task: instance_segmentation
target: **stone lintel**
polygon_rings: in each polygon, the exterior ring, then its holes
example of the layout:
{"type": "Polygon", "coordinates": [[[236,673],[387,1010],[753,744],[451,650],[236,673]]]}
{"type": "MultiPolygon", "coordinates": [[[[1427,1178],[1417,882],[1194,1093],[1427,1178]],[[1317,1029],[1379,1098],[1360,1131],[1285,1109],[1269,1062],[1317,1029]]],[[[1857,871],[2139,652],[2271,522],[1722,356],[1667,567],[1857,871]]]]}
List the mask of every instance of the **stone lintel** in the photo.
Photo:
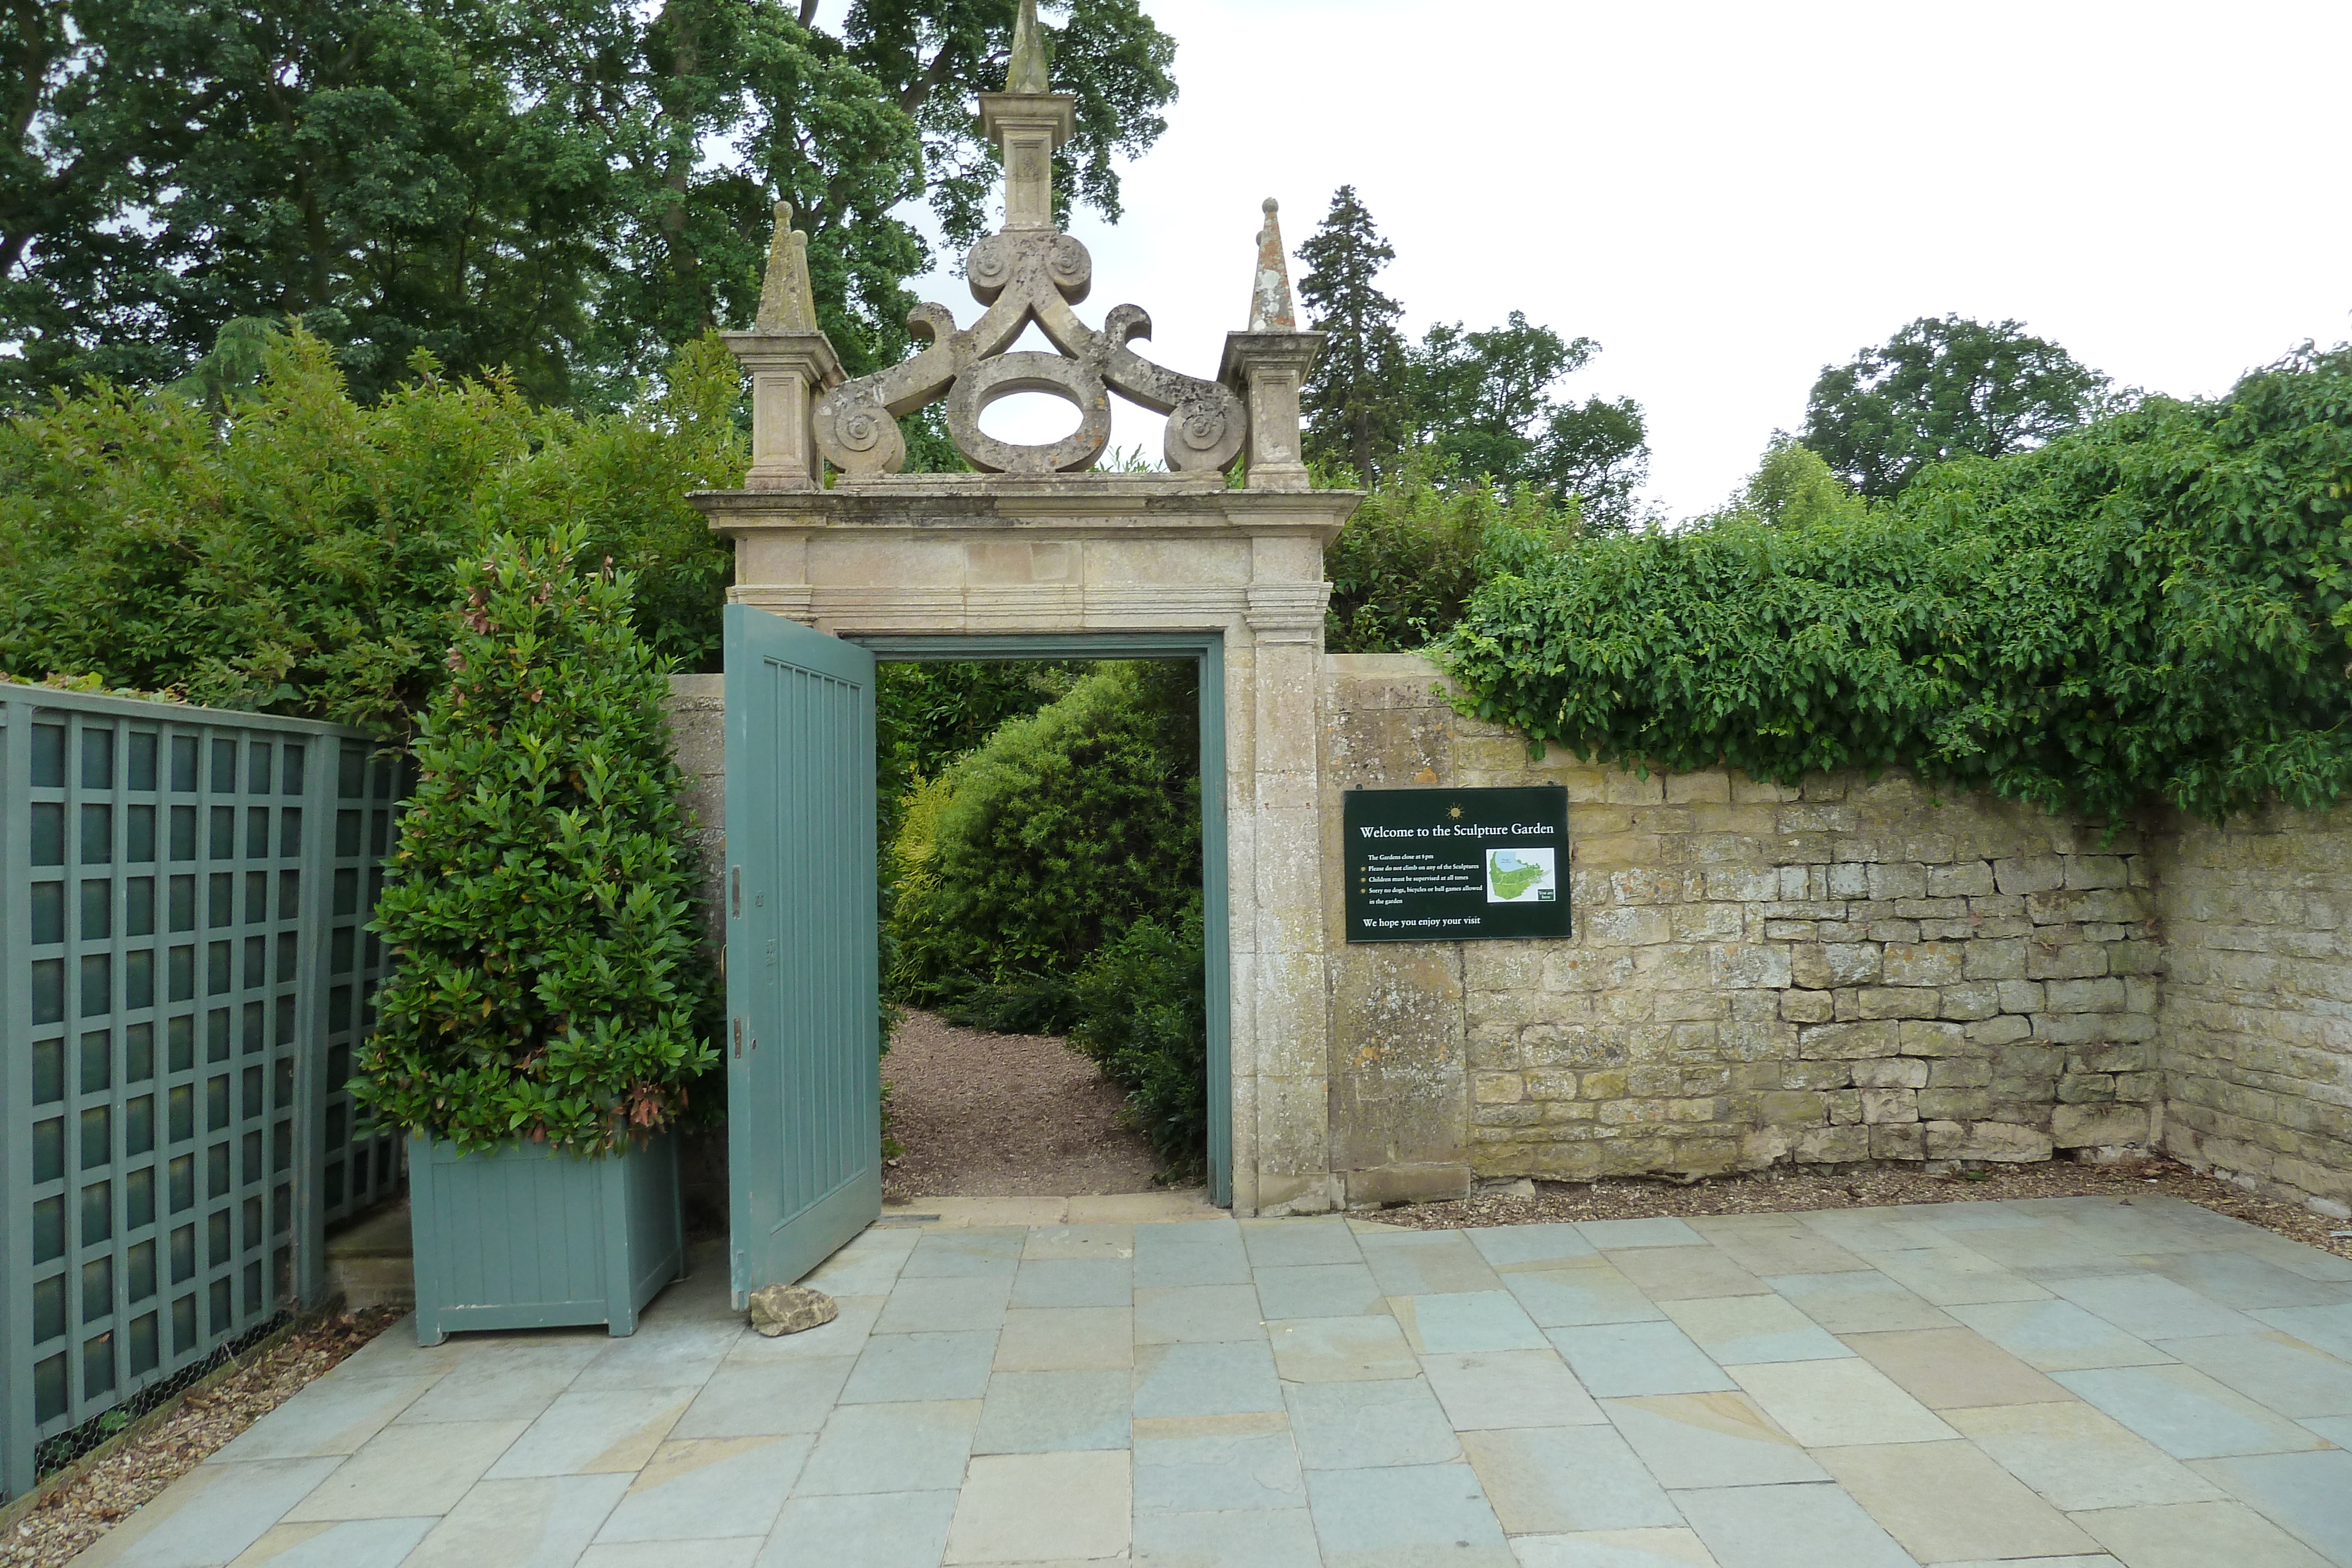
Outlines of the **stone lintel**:
{"type": "Polygon", "coordinates": [[[1125,475],[1119,486],[1073,483],[1086,476],[991,482],[973,476],[953,476],[961,485],[838,486],[830,490],[757,490],[693,493],[688,499],[707,515],[714,530],[739,538],[782,534],[917,533],[932,539],[947,534],[1059,538],[1286,535],[1328,543],[1363,498],[1356,491],[1227,491],[1211,476],[1165,476],[1175,483],[1139,486],[1125,475]]]}

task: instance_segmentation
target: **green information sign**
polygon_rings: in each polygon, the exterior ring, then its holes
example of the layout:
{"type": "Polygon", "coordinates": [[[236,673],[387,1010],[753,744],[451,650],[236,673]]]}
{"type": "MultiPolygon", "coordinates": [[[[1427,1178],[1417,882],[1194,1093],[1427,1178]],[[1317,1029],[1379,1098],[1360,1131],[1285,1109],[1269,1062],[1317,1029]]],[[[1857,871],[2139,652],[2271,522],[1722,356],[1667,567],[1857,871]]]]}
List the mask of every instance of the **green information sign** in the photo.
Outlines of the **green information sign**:
{"type": "Polygon", "coordinates": [[[1566,790],[1559,785],[1525,788],[1357,789],[1344,796],[1347,942],[1511,939],[1568,937],[1570,933],[1566,790]]]}

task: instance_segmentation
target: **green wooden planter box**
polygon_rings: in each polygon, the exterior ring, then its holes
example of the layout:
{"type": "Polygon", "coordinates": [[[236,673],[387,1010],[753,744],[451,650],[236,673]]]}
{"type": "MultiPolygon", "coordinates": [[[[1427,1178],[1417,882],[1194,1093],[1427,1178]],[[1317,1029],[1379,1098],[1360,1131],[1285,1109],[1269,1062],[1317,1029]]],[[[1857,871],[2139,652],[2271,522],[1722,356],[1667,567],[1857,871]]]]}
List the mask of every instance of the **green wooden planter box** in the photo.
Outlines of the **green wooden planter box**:
{"type": "Polygon", "coordinates": [[[676,1140],[666,1134],[620,1154],[589,1159],[520,1143],[487,1154],[461,1154],[448,1142],[410,1139],[409,1171],[419,1343],[438,1344],[452,1332],[606,1323],[614,1336],[634,1333],[640,1311],[663,1287],[686,1272],[676,1140]]]}

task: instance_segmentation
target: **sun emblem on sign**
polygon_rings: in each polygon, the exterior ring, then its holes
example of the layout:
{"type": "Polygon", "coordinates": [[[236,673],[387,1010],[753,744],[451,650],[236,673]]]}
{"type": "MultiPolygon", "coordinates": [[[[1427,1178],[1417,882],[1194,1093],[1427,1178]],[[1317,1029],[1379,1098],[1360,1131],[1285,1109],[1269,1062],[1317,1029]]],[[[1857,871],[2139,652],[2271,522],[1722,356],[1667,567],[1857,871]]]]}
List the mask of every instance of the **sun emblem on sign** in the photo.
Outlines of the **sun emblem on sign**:
{"type": "Polygon", "coordinates": [[[1458,820],[1463,816],[1463,810],[1458,804],[1449,808],[1449,815],[1452,819],[1458,820]]]}

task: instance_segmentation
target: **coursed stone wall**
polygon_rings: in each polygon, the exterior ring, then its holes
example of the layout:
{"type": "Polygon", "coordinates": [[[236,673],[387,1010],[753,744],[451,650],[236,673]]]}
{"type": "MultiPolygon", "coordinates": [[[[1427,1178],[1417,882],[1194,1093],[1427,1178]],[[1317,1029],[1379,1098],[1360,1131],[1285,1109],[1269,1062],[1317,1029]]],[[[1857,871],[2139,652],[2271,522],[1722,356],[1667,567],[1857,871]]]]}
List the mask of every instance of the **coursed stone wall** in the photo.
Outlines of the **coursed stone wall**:
{"type": "Polygon", "coordinates": [[[723,908],[725,783],[724,676],[716,674],[672,675],[667,712],[677,759],[686,778],[687,789],[681,803],[692,816],[691,834],[701,861],[705,916],[713,942],[723,942],[723,908]]]}
{"type": "Polygon", "coordinates": [[[1706,1175],[1795,1162],[2040,1160],[2061,1149],[2143,1147],[2160,1134],[2159,992],[2149,868],[2139,838],[1984,797],[1942,797],[1906,775],[1817,777],[1792,789],[1719,769],[1646,778],[1554,754],[1535,761],[1513,732],[1455,716],[1417,656],[1328,656],[1324,697],[1325,887],[1332,965],[1333,1149],[1351,1201],[1433,1194],[1475,1176],[1706,1175]],[[1351,787],[1553,783],[1569,789],[1575,936],[1568,941],[1347,946],[1343,938],[1339,793],[1351,787]]]}
{"type": "MultiPolygon", "coordinates": [[[[1815,777],[1790,789],[1720,770],[1646,778],[1554,755],[1535,762],[1512,731],[1461,718],[1437,691],[1435,669],[1417,656],[1327,655],[1321,667],[1322,902],[1328,930],[1328,1145],[1337,1202],[1458,1195],[1475,1176],[1704,1175],[1795,1162],[2035,1160],[2061,1153],[2156,1146],[2268,1191],[2352,1218],[2352,805],[2324,816],[2266,811],[2217,828],[2168,813],[2117,832],[1982,796],[1943,796],[1904,775],[1815,777]],[[1345,944],[1339,796],[1347,788],[1545,783],[1568,787],[1575,936],[1566,942],[1345,944]]],[[[676,677],[671,713],[715,905],[723,854],[723,693],[718,677],[676,677]]],[[[708,1186],[723,1200],[723,1158],[708,1186]]]]}
{"type": "Polygon", "coordinates": [[[2307,1198],[2327,1212],[2352,1219],[2352,806],[2321,816],[2271,810],[2216,827],[2186,819],[2171,819],[2149,835],[2168,971],[2158,1017],[2168,1085],[2166,1146],[2182,1157],[2283,1196],[2307,1198]]]}

